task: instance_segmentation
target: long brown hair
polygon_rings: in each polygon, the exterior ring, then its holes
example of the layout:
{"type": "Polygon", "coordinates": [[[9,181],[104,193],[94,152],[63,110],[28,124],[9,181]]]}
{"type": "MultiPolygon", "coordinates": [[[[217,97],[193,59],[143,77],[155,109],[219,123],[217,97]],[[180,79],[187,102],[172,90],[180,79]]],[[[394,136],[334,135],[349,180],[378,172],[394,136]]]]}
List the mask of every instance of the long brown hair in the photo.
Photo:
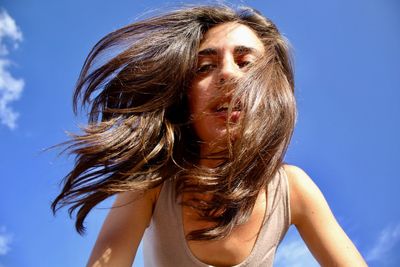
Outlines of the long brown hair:
{"type": "Polygon", "coordinates": [[[212,194],[211,201],[202,201],[194,198],[181,204],[196,207],[203,219],[215,222],[212,227],[191,232],[186,238],[196,240],[209,240],[222,238],[230,233],[233,227],[247,220],[260,190],[266,187],[281,165],[294,128],[296,114],[292,65],[287,44],[274,24],[255,10],[247,7],[235,8],[219,5],[188,7],[136,22],[109,34],[98,42],[87,57],[79,77],[74,95],[74,111],[80,106],[89,108],[89,121],[82,134],[73,135],[66,150],[76,155],[75,167],[65,176],[62,190],[52,203],[53,212],[64,206],[69,206],[70,215],[76,211],[76,229],[81,234],[84,230],[83,221],[92,208],[105,199],[119,192],[132,191],[142,192],[160,185],[167,179],[173,179],[178,196],[185,192],[212,194]],[[199,165],[199,143],[192,129],[186,95],[196,71],[198,49],[204,35],[213,26],[229,22],[241,23],[251,28],[265,45],[265,55],[251,67],[243,78],[234,82],[230,112],[235,102],[240,101],[242,113],[239,129],[235,129],[235,140],[227,136],[227,149],[219,156],[221,160],[217,167],[209,168],[199,165]]]}

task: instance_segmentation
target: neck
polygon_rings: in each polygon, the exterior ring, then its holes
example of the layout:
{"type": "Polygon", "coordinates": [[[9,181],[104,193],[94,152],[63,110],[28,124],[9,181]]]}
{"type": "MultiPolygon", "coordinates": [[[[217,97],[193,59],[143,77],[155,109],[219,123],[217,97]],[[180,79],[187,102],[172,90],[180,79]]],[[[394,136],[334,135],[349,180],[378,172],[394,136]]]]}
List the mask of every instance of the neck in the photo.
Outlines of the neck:
{"type": "Polygon", "coordinates": [[[209,157],[220,152],[224,151],[227,148],[220,146],[216,146],[215,144],[211,146],[209,143],[205,143],[200,146],[200,158],[199,165],[202,166],[212,168],[217,167],[222,161],[222,159],[217,158],[215,159],[209,157]]]}

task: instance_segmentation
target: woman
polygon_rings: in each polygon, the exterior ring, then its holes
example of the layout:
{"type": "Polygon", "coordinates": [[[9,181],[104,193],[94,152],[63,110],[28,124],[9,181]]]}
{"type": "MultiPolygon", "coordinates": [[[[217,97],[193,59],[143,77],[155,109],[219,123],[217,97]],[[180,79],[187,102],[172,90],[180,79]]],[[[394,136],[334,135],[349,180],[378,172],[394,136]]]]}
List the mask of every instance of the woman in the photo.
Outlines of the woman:
{"type": "Polygon", "coordinates": [[[234,9],[224,6],[200,6],[178,10],[131,24],[104,37],[89,54],[80,75],[74,97],[75,110],[79,101],[90,107],[89,123],[83,134],[73,136],[69,149],[78,156],[74,169],[67,175],[62,192],[53,203],[53,210],[70,204],[70,212],[77,210],[76,228],[79,233],[84,231],[83,223],[88,212],[101,201],[113,195],[118,195],[104,223],[88,263],[89,266],[131,266],[139,243],[144,238],[145,263],[149,266],[271,266],[277,246],[285,234],[290,224],[294,224],[315,257],[322,266],[366,266],[364,260],[336,221],[319,189],[301,169],[283,163],[283,158],[292,134],[296,116],[293,74],[287,44],[273,23],[251,8],[234,9]]]}

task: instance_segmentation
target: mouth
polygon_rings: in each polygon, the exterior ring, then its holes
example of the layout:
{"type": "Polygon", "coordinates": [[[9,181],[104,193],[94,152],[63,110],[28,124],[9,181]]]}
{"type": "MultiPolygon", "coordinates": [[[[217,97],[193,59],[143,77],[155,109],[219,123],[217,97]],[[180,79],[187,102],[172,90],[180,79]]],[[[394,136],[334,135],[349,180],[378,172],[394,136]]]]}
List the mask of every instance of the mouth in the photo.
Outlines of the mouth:
{"type": "MultiPolygon", "coordinates": [[[[215,111],[218,112],[228,112],[229,107],[230,103],[228,102],[223,102],[216,106],[215,111]]],[[[238,103],[232,108],[232,112],[237,111],[241,111],[241,107],[240,103],[238,103]]]]}
{"type": "MultiPolygon", "coordinates": [[[[216,113],[218,117],[219,117],[224,120],[227,120],[228,118],[228,112],[230,105],[230,100],[225,100],[217,105],[214,110],[214,113],[216,113]]],[[[241,106],[240,101],[233,106],[231,111],[229,120],[232,122],[237,122],[239,118],[241,110],[241,106]]]]}

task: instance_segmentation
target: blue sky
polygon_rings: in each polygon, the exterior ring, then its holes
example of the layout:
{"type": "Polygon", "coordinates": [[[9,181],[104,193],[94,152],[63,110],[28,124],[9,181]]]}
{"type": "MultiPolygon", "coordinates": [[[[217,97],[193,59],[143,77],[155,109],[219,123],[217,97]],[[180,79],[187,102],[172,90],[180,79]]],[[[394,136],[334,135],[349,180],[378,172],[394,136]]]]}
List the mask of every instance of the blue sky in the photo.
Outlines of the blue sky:
{"type": "MultiPolygon", "coordinates": [[[[255,7],[274,21],[293,46],[296,74],[296,92],[299,114],[296,130],[286,158],[289,163],[302,167],[313,179],[323,192],[339,222],[371,266],[400,266],[400,207],[399,203],[400,129],[400,4],[397,0],[273,1],[248,1],[237,2],[255,7]]],[[[147,11],[167,6],[164,1],[106,1],[102,0],[38,1],[2,0],[0,6],[0,146],[2,152],[0,156],[0,267],[84,266],[110,203],[106,201],[88,217],[86,234],[83,238],[76,233],[65,209],[54,218],[48,208],[59,189],[58,183],[71,167],[74,159],[63,156],[59,157],[56,151],[42,152],[45,148],[66,140],[65,131],[79,131],[78,126],[85,120],[73,116],[71,105],[72,90],[84,58],[96,41],[106,34],[144,15],[147,11]]],[[[278,251],[276,266],[317,266],[295,230],[291,229],[278,251]]],[[[134,266],[141,266],[142,260],[140,254],[134,266]]]]}

